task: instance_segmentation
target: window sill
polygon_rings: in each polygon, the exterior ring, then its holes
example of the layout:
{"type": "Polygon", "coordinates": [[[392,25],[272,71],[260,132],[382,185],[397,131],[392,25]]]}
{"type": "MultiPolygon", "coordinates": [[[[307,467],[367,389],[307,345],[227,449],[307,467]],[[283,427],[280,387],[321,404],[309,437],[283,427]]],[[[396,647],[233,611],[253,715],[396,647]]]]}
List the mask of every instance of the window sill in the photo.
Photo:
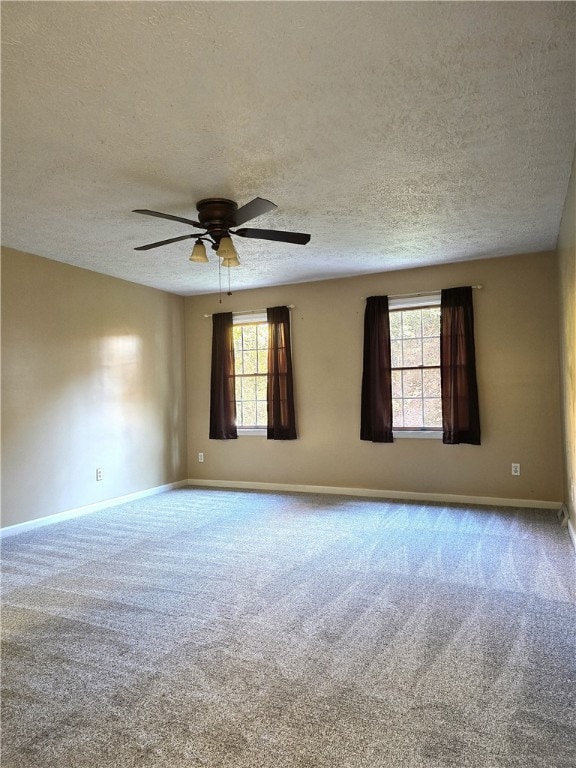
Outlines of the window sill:
{"type": "Polygon", "coordinates": [[[238,437],[250,436],[254,436],[267,437],[267,428],[237,428],[238,437]]]}
{"type": "Polygon", "coordinates": [[[412,430],[414,431],[393,431],[393,436],[394,440],[407,438],[412,439],[442,439],[443,435],[442,431],[412,430]]]}

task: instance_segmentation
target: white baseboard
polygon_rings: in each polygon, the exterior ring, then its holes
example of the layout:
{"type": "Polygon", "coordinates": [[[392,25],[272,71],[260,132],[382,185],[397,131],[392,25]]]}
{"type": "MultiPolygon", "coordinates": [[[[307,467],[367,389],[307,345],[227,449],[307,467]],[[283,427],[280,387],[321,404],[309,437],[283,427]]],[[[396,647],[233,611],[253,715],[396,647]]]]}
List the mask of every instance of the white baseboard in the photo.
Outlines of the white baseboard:
{"type": "Polygon", "coordinates": [[[116,497],[92,504],[68,510],[22,523],[4,527],[0,529],[0,539],[40,527],[57,523],[99,511],[128,502],[136,500],[177,488],[190,485],[188,480],[183,480],[116,497]]]}
{"type": "Polygon", "coordinates": [[[567,525],[571,540],[575,550],[576,552],[576,528],[570,518],[568,518],[568,525],[567,525]]]}
{"type": "MultiPolygon", "coordinates": [[[[274,483],[264,483],[240,481],[188,479],[159,486],[95,503],[0,529],[0,539],[44,526],[61,522],[125,503],[161,493],[174,489],[188,486],[287,492],[312,493],[427,502],[452,503],[456,504],[460,503],[491,506],[499,506],[559,510],[562,506],[561,502],[460,495],[408,492],[373,489],[274,483]]],[[[576,550],[576,529],[570,520],[567,527],[576,550]]]]}
{"type": "Polygon", "coordinates": [[[455,503],[460,503],[491,506],[500,506],[557,510],[561,508],[562,502],[545,501],[477,496],[408,492],[372,489],[306,485],[296,485],[276,483],[263,483],[243,481],[229,481],[189,479],[188,484],[192,486],[230,488],[287,492],[297,492],[355,496],[377,498],[406,500],[426,502],[455,503]]]}

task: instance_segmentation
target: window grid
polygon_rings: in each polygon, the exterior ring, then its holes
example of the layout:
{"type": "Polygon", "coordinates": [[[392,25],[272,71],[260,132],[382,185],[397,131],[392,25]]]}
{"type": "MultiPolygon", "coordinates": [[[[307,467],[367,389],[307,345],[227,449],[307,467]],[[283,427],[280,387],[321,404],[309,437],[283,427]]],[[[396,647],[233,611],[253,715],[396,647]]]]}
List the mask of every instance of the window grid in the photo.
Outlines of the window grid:
{"type": "Polygon", "coordinates": [[[235,390],[237,413],[237,428],[244,429],[267,428],[267,410],[268,324],[264,322],[234,324],[235,390]]]}
{"type": "Polygon", "coordinates": [[[439,350],[440,344],[440,309],[437,304],[424,307],[398,309],[390,311],[391,329],[393,420],[393,429],[397,431],[423,430],[428,431],[438,431],[442,429],[439,350]]]}

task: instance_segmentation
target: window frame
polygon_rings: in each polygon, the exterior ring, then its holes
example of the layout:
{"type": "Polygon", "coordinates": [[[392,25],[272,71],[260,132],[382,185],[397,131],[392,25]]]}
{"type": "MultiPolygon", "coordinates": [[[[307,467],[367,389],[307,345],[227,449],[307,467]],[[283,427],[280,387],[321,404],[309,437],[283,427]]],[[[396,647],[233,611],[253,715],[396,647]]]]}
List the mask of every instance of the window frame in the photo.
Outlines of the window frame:
{"type": "MultiPolygon", "coordinates": [[[[441,308],[441,291],[426,294],[417,294],[413,296],[400,297],[389,296],[389,313],[397,311],[435,307],[441,308]]],[[[399,439],[442,439],[443,433],[443,427],[424,427],[419,429],[409,428],[395,428],[393,423],[392,428],[394,440],[399,439]]],[[[391,372],[402,369],[391,367],[391,372]]],[[[438,366],[432,367],[440,369],[440,359],[438,366]]],[[[414,369],[422,369],[423,367],[418,366],[414,369]]],[[[440,338],[438,341],[440,345],[440,338]]]]}
{"type": "MultiPolygon", "coordinates": [[[[266,310],[256,310],[251,312],[237,313],[233,313],[233,327],[237,326],[254,325],[268,324],[267,314],[266,310]]],[[[247,427],[236,424],[238,437],[267,437],[267,425],[263,426],[251,426],[247,427]]],[[[244,374],[235,373],[235,393],[236,391],[236,378],[241,378],[244,374]]],[[[267,380],[268,371],[264,374],[252,374],[250,375],[265,376],[267,380]]],[[[236,399],[236,407],[238,412],[238,405],[243,401],[236,399]]]]}

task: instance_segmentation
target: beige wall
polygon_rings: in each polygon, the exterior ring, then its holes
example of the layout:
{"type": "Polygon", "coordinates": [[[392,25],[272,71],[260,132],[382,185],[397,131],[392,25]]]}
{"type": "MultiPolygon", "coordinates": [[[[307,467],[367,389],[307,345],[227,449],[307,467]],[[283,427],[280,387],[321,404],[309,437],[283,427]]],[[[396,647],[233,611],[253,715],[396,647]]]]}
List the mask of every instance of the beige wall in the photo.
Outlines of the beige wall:
{"type": "Polygon", "coordinates": [[[2,523],[4,527],[186,478],[186,438],[183,323],[184,303],[183,298],[13,250],[2,249],[2,523]],[[103,481],[96,482],[96,467],[103,469],[103,481]]]}
{"type": "Polygon", "coordinates": [[[560,325],[561,371],[563,420],[563,452],[565,475],[564,500],[568,507],[572,523],[576,527],[576,155],[575,157],[561,225],[558,244],[559,258],[561,321],[560,325]]]}
{"type": "MultiPolygon", "coordinates": [[[[12,525],[186,478],[307,485],[551,501],[563,500],[562,477],[557,306],[558,273],[555,254],[529,255],[236,293],[219,305],[217,296],[178,297],[27,254],[2,249],[2,525],[12,525]],[[483,446],[444,446],[433,440],[398,440],[394,445],[376,445],[359,441],[359,405],[361,380],[363,297],[379,293],[393,294],[478,283],[485,285],[475,296],[477,350],[483,446]],[[204,312],[257,309],[293,302],[292,325],[299,440],[279,443],[254,436],[226,442],[208,440],[211,321],[203,317],[204,312]],[[521,478],[510,476],[511,461],[522,463],[521,478]],[[95,468],[103,467],[104,480],[95,481],[95,468]],[[205,452],[205,464],[197,463],[198,451],[205,452]],[[190,459],[186,462],[186,430],[190,459]],[[185,308],[186,344],[183,338],[185,308]]],[[[562,326],[566,423],[565,441],[572,510],[574,495],[574,254],[573,221],[565,214],[561,244],[561,279],[566,321],[562,326]]]]}
{"type": "Polygon", "coordinates": [[[302,284],[236,293],[219,304],[216,296],[197,296],[186,299],[189,477],[193,479],[283,483],[559,502],[562,498],[561,437],[558,349],[557,260],[554,253],[477,261],[355,278],[302,284]],[[359,423],[364,297],[375,294],[398,294],[480,283],[485,288],[474,292],[479,389],[483,438],[481,446],[446,446],[435,440],[402,439],[389,446],[359,441],[359,423]],[[295,304],[292,314],[293,353],[299,440],[279,443],[260,437],[246,437],[233,441],[208,440],[211,322],[203,313],[257,309],[278,304],[295,304]],[[511,477],[511,462],[521,463],[521,477],[511,477]],[[197,463],[198,451],[205,452],[205,464],[197,463]]]}

